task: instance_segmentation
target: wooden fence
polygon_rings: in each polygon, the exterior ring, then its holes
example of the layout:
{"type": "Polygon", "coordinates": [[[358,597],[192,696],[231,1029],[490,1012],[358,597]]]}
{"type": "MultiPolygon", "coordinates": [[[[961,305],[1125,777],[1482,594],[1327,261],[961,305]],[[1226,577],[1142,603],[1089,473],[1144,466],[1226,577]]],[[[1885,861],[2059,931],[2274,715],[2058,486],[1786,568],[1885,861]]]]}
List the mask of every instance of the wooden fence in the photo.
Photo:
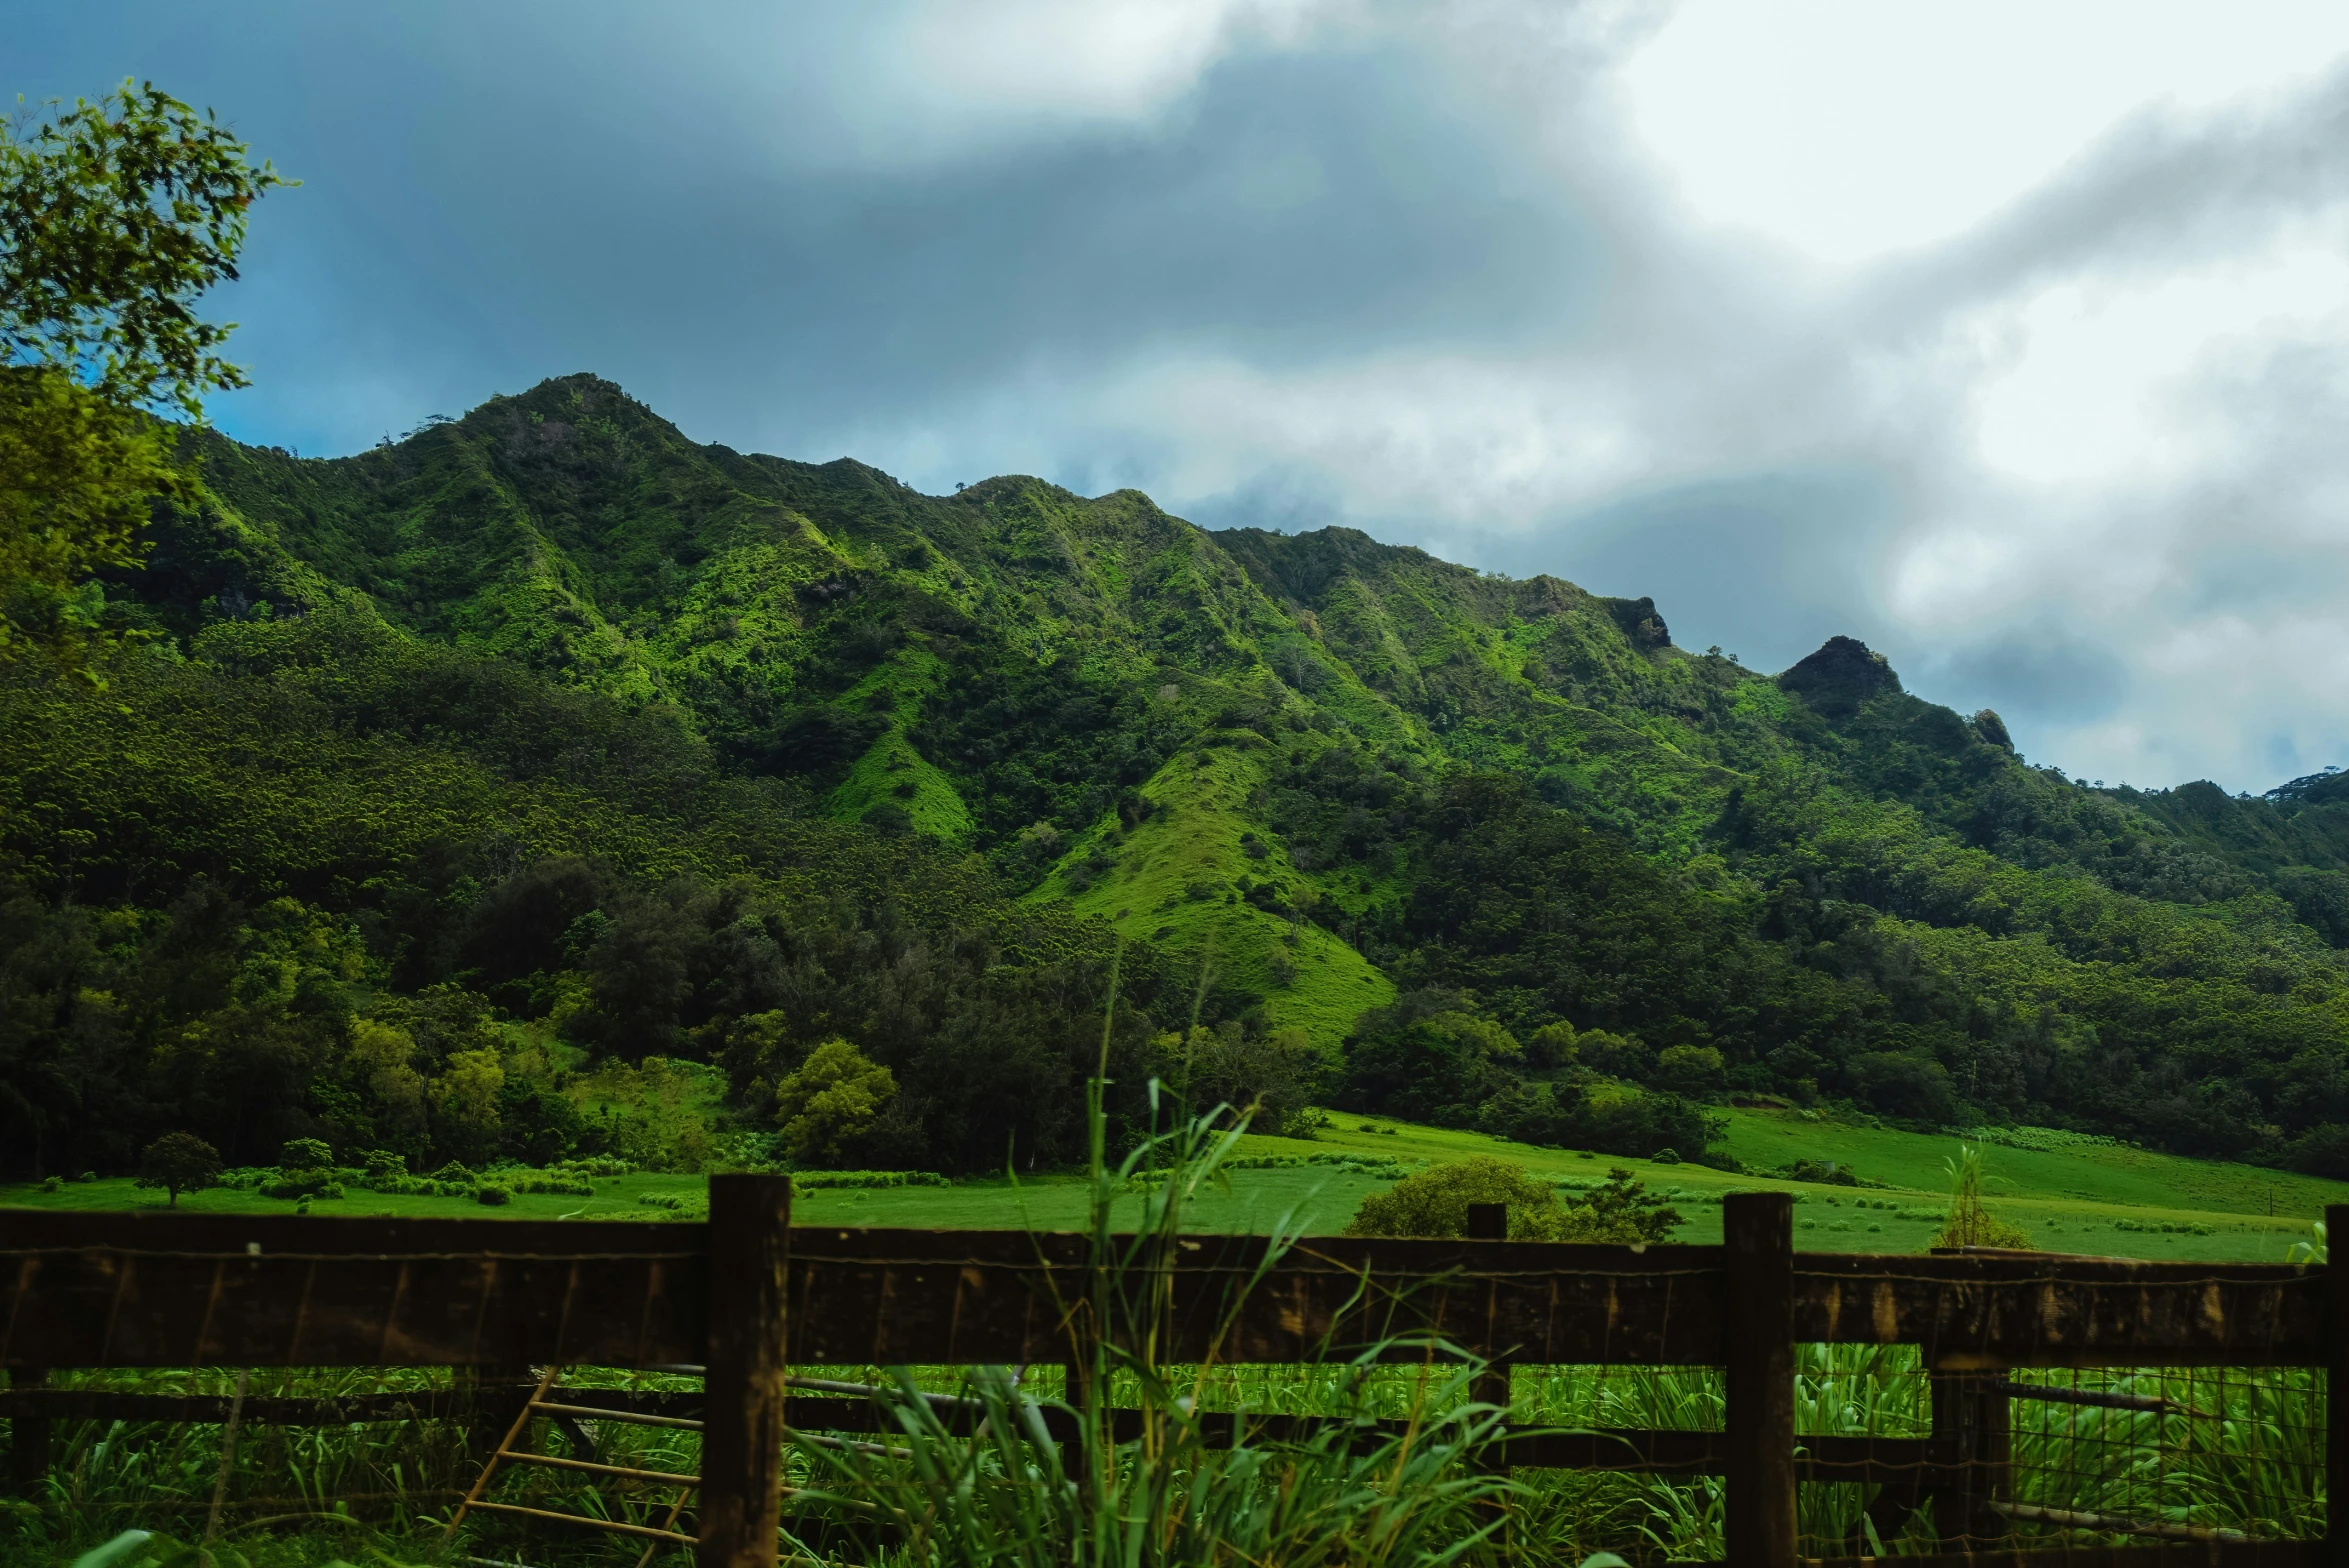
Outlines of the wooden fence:
{"type": "MultiPolygon", "coordinates": [[[[1278,1365],[1429,1332],[1506,1365],[1708,1365],[1726,1368],[1725,1431],[1507,1432],[1508,1465],[1725,1475],[1727,1560],[1744,1568],[1797,1564],[1796,1487],[1800,1480],[1880,1482],[1911,1503],[1929,1495],[1945,1538],[1976,1538],[2003,1460],[1996,1420],[2007,1370],[2040,1367],[2325,1367],[2328,1497],[2349,1473],[2349,1277],[2321,1266],[2173,1264],[2033,1255],[1903,1256],[1796,1254],[1786,1194],[1728,1197],[1724,1245],[1630,1247],[1515,1242],[1307,1238],[1266,1268],[1261,1237],[1185,1236],[1176,1247],[1164,1359],[1278,1365]],[[1801,1343],[1916,1344],[1933,1383],[1931,1435],[1922,1439],[1796,1436],[1792,1348],[1801,1343]]],[[[775,1562],[784,1429],[870,1430],[871,1406],[786,1393],[789,1364],[1053,1364],[1071,1359],[1070,1328],[1056,1302],[1084,1298],[1085,1238],[1068,1234],[792,1228],[783,1177],[713,1177],[708,1224],[354,1219],[0,1211],[0,1358],[12,1381],[1,1402],[20,1471],[45,1465],[48,1421],[75,1418],[221,1420],[222,1400],[46,1389],[51,1368],[450,1366],[493,1384],[533,1366],[706,1367],[698,1558],[705,1568],[769,1568],[775,1562]]],[[[2349,1566],[2349,1530],[2321,1542],[2208,1541],[2066,1552],[2067,1563],[2349,1566]]],[[[464,1391],[246,1402],[246,1422],[481,1417],[464,1391]]],[[[569,1400],[651,1409],[669,1396],[579,1390],[569,1400]]],[[[2001,1563],[2043,1554],[1975,1551],[1907,1562],[2001,1563]]],[[[2347,1207],[2327,1211],[2332,1234],[2349,1229],[2347,1207]]]]}

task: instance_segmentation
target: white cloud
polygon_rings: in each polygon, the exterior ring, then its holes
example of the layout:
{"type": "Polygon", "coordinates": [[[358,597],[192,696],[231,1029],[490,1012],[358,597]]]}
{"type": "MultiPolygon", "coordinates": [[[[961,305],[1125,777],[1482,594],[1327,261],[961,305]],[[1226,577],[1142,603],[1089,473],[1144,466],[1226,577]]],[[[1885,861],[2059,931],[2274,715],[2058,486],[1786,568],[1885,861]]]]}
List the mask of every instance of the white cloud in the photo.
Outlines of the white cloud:
{"type": "Polygon", "coordinates": [[[2336,4],[2186,0],[1979,0],[1964,4],[1887,3],[1883,0],[1689,0],[1622,73],[1632,123],[1694,212],[1707,221],[1757,232],[1827,263],[1850,263],[1948,238],[1991,216],[2133,114],[2198,111],[2305,83],[2349,50],[2349,10],[2336,4]]]}
{"type": "Polygon", "coordinates": [[[730,68],[747,73],[780,72],[821,111],[795,114],[774,148],[790,164],[894,169],[951,165],[993,155],[1011,146],[1143,125],[1179,102],[1215,64],[1238,48],[1290,47],[1338,8],[1332,0],[876,0],[829,15],[791,17],[769,30],[763,47],[735,58],[730,68]]]}
{"type": "Polygon", "coordinates": [[[2227,411],[2206,395],[2216,372],[2297,342],[2349,342],[2349,261],[2338,216],[2300,227],[2254,252],[2168,276],[2069,279],[2017,301],[2000,301],[1960,329],[1982,344],[1991,369],[1974,387],[1977,450],[1993,471],[2026,483],[2123,495],[2188,482],[2228,459],[2236,446],[2227,411]]]}

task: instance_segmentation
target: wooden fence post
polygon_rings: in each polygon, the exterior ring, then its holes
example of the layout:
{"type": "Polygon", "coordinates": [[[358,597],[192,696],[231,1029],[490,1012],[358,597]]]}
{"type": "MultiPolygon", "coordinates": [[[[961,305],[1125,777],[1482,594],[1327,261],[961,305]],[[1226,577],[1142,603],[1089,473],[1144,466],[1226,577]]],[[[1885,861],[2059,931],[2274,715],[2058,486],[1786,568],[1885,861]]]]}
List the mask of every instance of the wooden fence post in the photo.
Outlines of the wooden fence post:
{"type": "Polygon", "coordinates": [[[1726,1559],[1737,1568],[1795,1568],[1797,1555],[1792,1316],[1792,1199],[1787,1193],[1733,1193],[1724,1199],[1727,1322],[1726,1343],[1726,1559]]]}
{"type": "Polygon", "coordinates": [[[1945,1551],[1985,1550],[2012,1533],[2008,1519],[1992,1503],[2008,1493],[2007,1473],[2011,1464],[2011,1414],[2009,1397],[1998,1388],[2005,1374],[1996,1372],[1929,1373],[1934,1530],[1945,1551]]]}
{"type": "MultiPolygon", "coordinates": [[[[1486,1370],[1473,1381],[1471,1396],[1474,1400],[1499,1407],[1505,1425],[1512,1394],[1511,1366],[1497,1348],[1488,1344],[1481,1347],[1490,1358],[1486,1370]]],[[[1507,1206],[1500,1203],[1472,1203],[1467,1206],[1466,1235],[1470,1240],[1501,1241],[1507,1240],[1507,1206]]],[[[1487,1449],[1483,1469],[1507,1477],[1511,1471],[1505,1434],[1487,1449]]],[[[1497,1517],[1501,1511],[1495,1506],[1486,1517],[1497,1517]]]]}
{"type": "Polygon", "coordinates": [[[786,1301],[790,1188],[789,1177],[731,1174],[710,1179],[708,1333],[697,1558],[698,1568],[773,1568],[777,1561],[786,1387],[786,1301]]]}
{"type": "Polygon", "coordinates": [[[2325,1266],[2325,1336],[2327,1381],[2326,1452],[2328,1523],[2321,1556],[2329,1568],[2349,1568],[2349,1501],[2349,1266],[2332,1265],[2329,1260],[2330,1237],[2349,1229],[2349,1205],[2329,1205],[2325,1211],[2327,1258],[2325,1266]]]}

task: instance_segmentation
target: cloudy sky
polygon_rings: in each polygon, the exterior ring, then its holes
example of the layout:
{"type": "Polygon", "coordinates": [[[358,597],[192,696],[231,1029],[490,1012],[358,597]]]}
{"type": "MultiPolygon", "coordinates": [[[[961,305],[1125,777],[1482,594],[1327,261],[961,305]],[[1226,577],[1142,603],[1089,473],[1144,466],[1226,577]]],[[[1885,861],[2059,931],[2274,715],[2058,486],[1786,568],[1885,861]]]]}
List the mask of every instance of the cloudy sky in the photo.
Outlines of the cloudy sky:
{"type": "Polygon", "coordinates": [[[1927,697],[2004,713],[2026,754],[2092,779],[2260,790],[2349,754],[2349,13],[2340,4],[1697,0],[1681,5],[1260,0],[866,0],[860,4],[131,4],[0,1],[6,86],[31,98],[95,92],[132,73],[221,112],[303,186],[258,208],[245,280],[221,299],[257,385],[214,406],[231,433],[316,454],[346,452],[550,375],[589,369],[618,381],[699,439],[818,460],[848,453],[931,490],[1014,470],[1093,492],[1134,484],[1202,524],[1305,528],[1338,521],[1487,568],[1657,599],[1679,642],[1779,669],[1837,631],[1868,639],[1927,697]]]}

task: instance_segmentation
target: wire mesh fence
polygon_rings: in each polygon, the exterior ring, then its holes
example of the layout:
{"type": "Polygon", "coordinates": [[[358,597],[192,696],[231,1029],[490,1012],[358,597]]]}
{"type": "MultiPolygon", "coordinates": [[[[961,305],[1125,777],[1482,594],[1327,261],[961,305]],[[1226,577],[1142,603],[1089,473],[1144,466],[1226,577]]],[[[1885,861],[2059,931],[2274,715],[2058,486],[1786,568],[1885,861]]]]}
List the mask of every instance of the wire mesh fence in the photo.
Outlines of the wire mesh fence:
{"type": "MultiPolygon", "coordinates": [[[[58,1372],[46,1384],[54,1393],[134,1394],[148,1400],[213,1401],[254,1420],[65,1419],[51,1423],[49,1465],[26,1501],[48,1514],[59,1553],[136,1525],[223,1542],[357,1528],[432,1544],[482,1477],[487,1454],[501,1445],[529,1458],[494,1467],[460,1533],[467,1554],[501,1561],[686,1562],[701,1436],[697,1412],[702,1380],[688,1373],[568,1367],[549,1389],[425,1368],[58,1372]],[[289,1407],[335,1405],[376,1414],[407,1397],[415,1413],[340,1423],[288,1424],[289,1407]],[[517,1395],[536,1392],[543,1407],[508,1431],[517,1395]],[[596,1521],[621,1527],[605,1537],[581,1527],[596,1521]]],[[[2184,1541],[2317,1541],[2325,1534],[2325,1372],[2307,1367],[2033,1369],[1934,1377],[1916,1346],[1803,1345],[1797,1354],[1797,1443],[1865,1476],[1801,1481],[1797,1503],[1800,1555],[1825,1558],[2184,1541]]],[[[1513,1558],[1571,1564],[1604,1550],[1638,1561],[1716,1561],[1723,1555],[1724,1479],[1703,1453],[1676,1469],[1517,1467],[1507,1509],[1513,1558]]],[[[1511,1374],[1510,1423],[1517,1432],[1721,1434],[1727,1401],[1718,1367],[1520,1366],[1511,1374]]],[[[1427,1396],[1428,1368],[1379,1368],[1366,1401],[1342,1407],[1331,1375],[1306,1366],[1168,1368],[1201,1408],[1254,1416],[1409,1415],[1427,1396]]],[[[845,1413],[864,1389],[895,1385],[891,1368],[830,1366],[795,1368],[797,1454],[786,1463],[786,1489],[803,1489],[810,1444],[859,1444],[882,1466],[908,1458],[863,1420],[828,1431],[814,1425],[829,1398],[845,1413]]],[[[1042,1364],[1019,1373],[1026,1392],[1048,1405],[1068,1396],[1063,1368],[1042,1364]]],[[[947,1398],[962,1392],[969,1368],[914,1368],[913,1387],[947,1398]]],[[[794,1527],[811,1544],[832,1534],[820,1510],[797,1512],[794,1527]]]]}

